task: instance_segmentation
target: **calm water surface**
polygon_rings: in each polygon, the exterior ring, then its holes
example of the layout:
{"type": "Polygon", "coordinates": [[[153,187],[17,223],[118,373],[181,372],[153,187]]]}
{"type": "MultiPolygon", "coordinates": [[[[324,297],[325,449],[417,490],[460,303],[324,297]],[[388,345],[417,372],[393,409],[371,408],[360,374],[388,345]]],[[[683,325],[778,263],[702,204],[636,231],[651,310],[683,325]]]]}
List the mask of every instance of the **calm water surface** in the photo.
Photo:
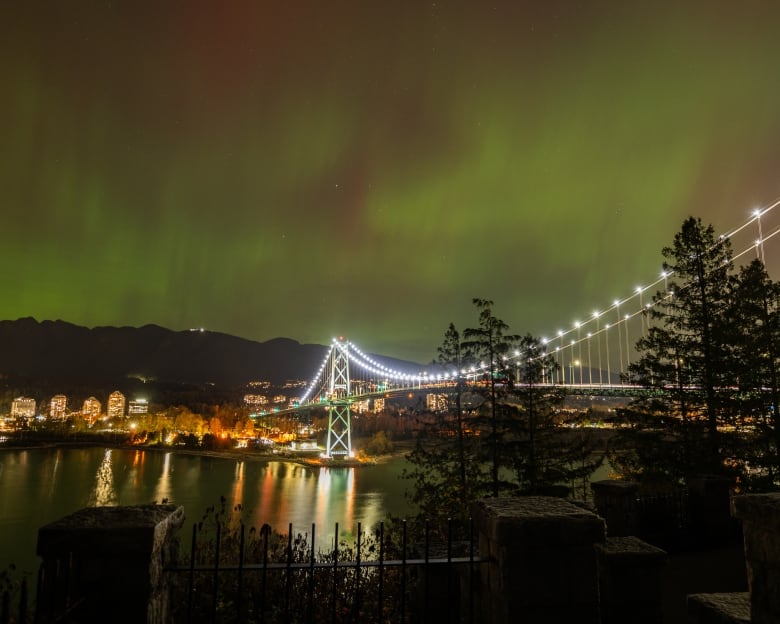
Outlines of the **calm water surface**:
{"type": "Polygon", "coordinates": [[[305,532],[316,522],[318,535],[332,539],[335,523],[339,523],[341,533],[353,531],[359,521],[366,529],[384,519],[388,513],[403,515],[410,511],[403,495],[407,483],[399,478],[405,462],[401,457],[382,464],[357,468],[313,468],[280,461],[257,462],[146,451],[89,448],[85,449],[42,449],[0,452],[0,570],[12,561],[22,570],[37,570],[39,560],[35,554],[38,527],[84,507],[103,505],[132,505],[167,501],[184,506],[188,521],[198,520],[206,508],[219,502],[223,495],[229,510],[240,503],[245,522],[253,527],[266,523],[285,533],[290,522],[295,530],[305,532]]]}

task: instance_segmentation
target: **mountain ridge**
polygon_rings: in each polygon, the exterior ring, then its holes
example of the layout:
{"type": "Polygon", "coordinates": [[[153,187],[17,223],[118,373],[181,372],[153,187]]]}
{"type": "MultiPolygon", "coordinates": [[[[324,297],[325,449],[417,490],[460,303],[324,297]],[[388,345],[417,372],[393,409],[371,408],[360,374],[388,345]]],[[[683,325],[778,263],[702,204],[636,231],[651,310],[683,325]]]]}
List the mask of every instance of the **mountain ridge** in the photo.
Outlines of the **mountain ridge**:
{"type": "MultiPolygon", "coordinates": [[[[131,378],[146,379],[163,382],[241,386],[257,379],[277,384],[296,379],[310,380],[316,372],[328,348],[323,345],[301,343],[289,337],[279,337],[260,342],[225,333],[206,330],[173,330],[154,324],[146,324],[140,327],[124,326],[98,326],[89,328],[58,319],[38,321],[31,316],[14,320],[0,320],[0,375],[73,382],[91,380],[106,382],[131,378]]],[[[383,356],[375,356],[386,363],[417,364],[383,356]]]]}

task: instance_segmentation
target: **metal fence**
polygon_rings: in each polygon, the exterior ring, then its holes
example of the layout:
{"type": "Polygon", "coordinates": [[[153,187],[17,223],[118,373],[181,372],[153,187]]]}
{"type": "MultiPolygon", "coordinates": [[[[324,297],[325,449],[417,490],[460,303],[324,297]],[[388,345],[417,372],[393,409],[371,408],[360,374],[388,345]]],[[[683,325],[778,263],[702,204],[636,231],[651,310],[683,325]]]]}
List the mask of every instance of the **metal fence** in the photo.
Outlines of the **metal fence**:
{"type": "MultiPolygon", "coordinates": [[[[276,533],[266,524],[259,531],[240,523],[202,522],[194,524],[188,550],[179,545],[179,554],[165,568],[168,621],[175,623],[355,623],[480,622],[479,566],[491,560],[477,554],[473,523],[461,527],[449,522],[444,532],[435,531],[429,523],[414,524],[403,521],[387,527],[382,522],[374,531],[364,532],[360,523],[354,538],[335,539],[325,553],[315,547],[316,526],[312,523],[310,533],[294,533],[290,524],[287,533],[276,533]]],[[[82,622],[90,611],[81,582],[82,564],[73,554],[39,567],[35,600],[29,601],[27,577],[14,584],[0,585],[0,624],[23,624],[57,622],[82,622]]],[[[339,524],[332,535],[339,536],[339,524]]]]}
{"type": "Polygon", "coordinates": [[[691,530],[690,503],[690,498],[687,488],[681,488],[658,494],[636,496],[636,523],[633,534],[654,544],[658,544],[668,548],[687,540],[691,530]]]}
{"type": "Polygon", "coordinates": [[[71,555],[47,567],[43,564],[39,567],[35,586],[36,594],[33,602],[29,604],[29,586],[27,576],[16,583],[8,582],[2,592],[0,607],[0,624],[33,624],[56,622],[70,622],[78,619],[79,609],[85,604],[85,597],[79,582],[80,563],[71,555]]]}
{"type": "Polygon", "coordinates": [[[21,581],[18,592],[18,597],[11,588],[7,588],[3,589],[2,596],[0,600],[0,624],[8,624],[12,622],[17,622],[26,623],[28,620],[28,587],[26,578],[21,581]],[[12,597],[17,599],[15,607],[12,612],[12,597]]]}
{"type": "MultiPolygon", "coordinates": [[[[387,530],[383,522],[374,532],[364,533],[359,523],[354,541],[333,540],[333,548],[324,553],[315,549],[316,525],[311,525],[311,533],[295,534],[290,524],[286,534],[274,533],[266,524],[257,532],[241,524],[230,529],[218,523],[210,534],[202,525],[194,524],[189,553],[182,558],[186,563],[166,568],[172,576],[172,616],[174,622],[276,623],[333,622],[478,622],[479,597],[478,566],[489,560],[476,554],[472,525],[457,528],[450,522],[444,536],[436,535],[429,524],[412,528],[404,521],[387,530]]],[[[337,523],[334,536],[340,535],[337,523]]]]}

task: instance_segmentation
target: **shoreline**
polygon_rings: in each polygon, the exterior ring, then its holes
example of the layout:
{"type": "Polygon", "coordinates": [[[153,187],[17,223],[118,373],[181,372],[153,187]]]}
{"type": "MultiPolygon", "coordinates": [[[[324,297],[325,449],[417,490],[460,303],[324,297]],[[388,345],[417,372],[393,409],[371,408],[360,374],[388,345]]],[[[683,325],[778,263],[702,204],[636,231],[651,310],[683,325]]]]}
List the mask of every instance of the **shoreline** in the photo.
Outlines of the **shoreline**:
{"type": "Polygon", "coordinates": [[[259,453],[243,449],[231,449],[213,450],[152,446],[129,445],[106,442],[97,442],[81,441],[75,442],[59,441],[41,444],[13,446],[0,445],[0,453],[7,451],[22,451],[55,449],[106,448],[129,451],[169,452],[180,455],[207,457],[217,459],[233,459],[237,461],[248,461],[260,463],[268,463],[274,461],[282,461],[310,467],[335,468],[359,468],[382,464],[395,458],[404,456],[410,450],[403,446],[392,453],[360,460],[355,459],[328,461],[311,454],[298,456],[288,453],[259,453]]]}

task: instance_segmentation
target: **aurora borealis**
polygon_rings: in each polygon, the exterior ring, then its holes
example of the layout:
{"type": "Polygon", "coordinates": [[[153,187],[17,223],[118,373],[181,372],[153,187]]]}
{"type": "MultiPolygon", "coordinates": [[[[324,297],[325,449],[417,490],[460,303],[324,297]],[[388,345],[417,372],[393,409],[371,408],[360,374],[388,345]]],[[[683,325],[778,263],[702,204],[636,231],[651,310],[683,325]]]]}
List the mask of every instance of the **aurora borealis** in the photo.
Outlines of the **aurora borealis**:
{"type": "MultiPolygon", "coordinates": [[[[257,340],[282,336],[322,344],[343,333],[368,351],[424,362],[432,359],[450,320],[462,328],[477,323],[472,297],[494,299],[496,313],[518,333],[549,334],[658,276],[664,247],[688,215],[700,216],[722,233],[748,220],[751,210],[780,197],[780,4],[772,2],[382,2],[74,2],[9,2],[0,7],[0,130],[1,318],[61,319],[88,326],[157,324],[176,329],[203,327],[257,340]]],[[[780,264],[780,254],[767,251],[767,262],[780,264]]]]}

